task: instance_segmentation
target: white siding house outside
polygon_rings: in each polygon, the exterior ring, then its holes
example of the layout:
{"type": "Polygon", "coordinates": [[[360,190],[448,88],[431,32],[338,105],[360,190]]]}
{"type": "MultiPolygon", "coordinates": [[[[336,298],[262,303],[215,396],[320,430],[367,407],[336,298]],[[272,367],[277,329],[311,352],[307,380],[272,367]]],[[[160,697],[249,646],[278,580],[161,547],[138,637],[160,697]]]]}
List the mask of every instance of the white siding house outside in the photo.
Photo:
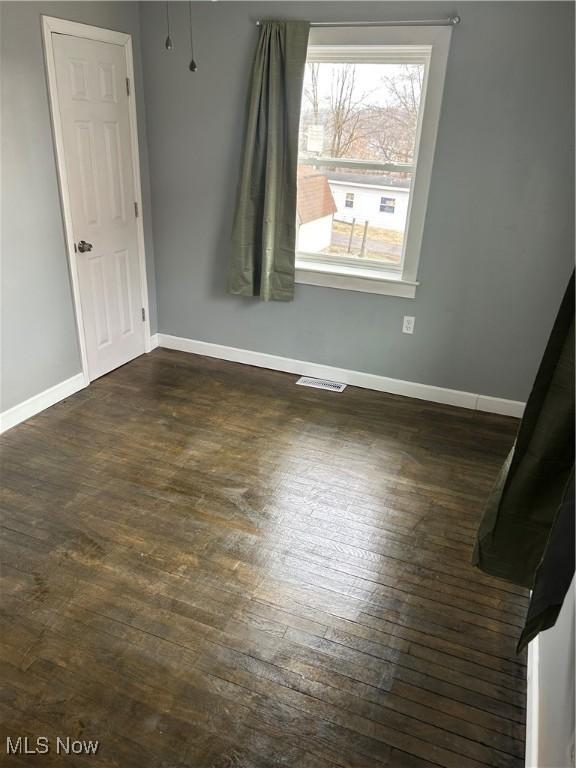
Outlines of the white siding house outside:
{"type": "Polygon", "coordinates": [[[331,244],[332,234],[332,223],[334,214],[330,214],[304,223],[300,223],[298,230],[298,240],[297,247],[299,251],[308,252],[321,252],[329,248],[331,244]]]}
{"type": "Polygon", "coordinates": [[[326,251],[331,246],[333,216],[336,211],[336,205],[326,176],[312,167],[303,165],[298,168],[298,183],[297,216],[298,234],[297,247],[299,251],[316,253],[326,251]]]}
{"type": "Polygon", "coordinates": [[[366,184],[328,179],[329,184],[337,207],[335,218],[345,221],[351,221],[355,219],[360,222],[368,220],[371,226],[403,232],[405,228],[408,209],[409,195],[410,189],[402,187],[366,184]]]}

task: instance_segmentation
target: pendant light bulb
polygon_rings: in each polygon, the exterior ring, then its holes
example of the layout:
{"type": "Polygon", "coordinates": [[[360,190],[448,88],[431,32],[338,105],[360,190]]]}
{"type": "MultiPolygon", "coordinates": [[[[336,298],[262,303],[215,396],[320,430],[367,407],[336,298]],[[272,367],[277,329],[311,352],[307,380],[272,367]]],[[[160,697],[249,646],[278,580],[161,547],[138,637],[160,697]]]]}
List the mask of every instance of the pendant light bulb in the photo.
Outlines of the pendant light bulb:
{"type": "Polygon", "coordinates": [[[190,52],[191,58],[189,66],[189,70],[192,72],[196,72],[198,68],[196,62],[194,58],[193,33],[192,26],[192,4],[191,0],[190,0],[188,4],[189,14],[189,24],[190,46],[190,52]]]}
{"type": "Polygon", "coordinates": [[[167,36],[165,42],[165,47],[167,51],[173,51],[173,43],[170,34],[170,21],[169,4],[167,1],[165,6],[166,12],[166,16],[167,36]]]}

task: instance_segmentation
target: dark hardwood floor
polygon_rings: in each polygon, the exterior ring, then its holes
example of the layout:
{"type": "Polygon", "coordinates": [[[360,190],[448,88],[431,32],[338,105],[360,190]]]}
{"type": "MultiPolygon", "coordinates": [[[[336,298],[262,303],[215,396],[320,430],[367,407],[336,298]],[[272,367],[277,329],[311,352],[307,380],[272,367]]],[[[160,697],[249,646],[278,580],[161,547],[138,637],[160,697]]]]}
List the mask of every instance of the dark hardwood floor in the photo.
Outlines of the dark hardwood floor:
{"type": "Polygon", "coordinates": [[[2,562],[0,763],[10,765],[116,766],[120,768],[426,768],[523,767],[526,661],[514,653],[527,604],[526,591],[483,575],[470,565],[471,549],[482,506],[518,427],[515,420],[352,388],[338,394],[295,386],[296,376],[157,349],[3,435],[1,556],[2,562]],[[97,756],[5,756],[5,735],[100,740],[97,756]]]}

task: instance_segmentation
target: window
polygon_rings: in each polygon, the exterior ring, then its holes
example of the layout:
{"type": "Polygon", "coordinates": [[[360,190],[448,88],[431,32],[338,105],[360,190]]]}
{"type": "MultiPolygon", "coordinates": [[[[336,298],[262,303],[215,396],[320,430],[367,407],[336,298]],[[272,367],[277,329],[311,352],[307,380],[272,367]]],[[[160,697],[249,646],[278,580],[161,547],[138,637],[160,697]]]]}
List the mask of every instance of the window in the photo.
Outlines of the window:
{"type": "Polygon", "coordinates": [[[298,228],[296,278],[298,282],[413,297],[416,291],[418,262],[450,33],[450,28],[312,28],[303,89],[299,143],[298,194],[298,228]]]}
{"type": "Polygon", "coordinates": [[[379,208],[380,212],[393,214],[395,211],[396,199],[389,197],[380,197],[380,204],[379,208]]]}

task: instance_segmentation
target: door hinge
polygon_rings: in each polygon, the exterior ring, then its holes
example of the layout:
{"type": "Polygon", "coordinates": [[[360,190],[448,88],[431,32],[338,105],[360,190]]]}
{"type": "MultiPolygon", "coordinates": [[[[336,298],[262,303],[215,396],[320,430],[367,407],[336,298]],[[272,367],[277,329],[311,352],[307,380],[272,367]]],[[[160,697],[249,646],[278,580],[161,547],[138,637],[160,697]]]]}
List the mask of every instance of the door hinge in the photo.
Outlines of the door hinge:
{"type": "Polygon", "coordinates": [[[146,314],[145,309],[143,306],[141,311],[142,315],[142,321],[145,321],[146,319],[146,314]]]}
{"type": "Polygon", "coordinates": [[[130,80],[127,76],[126,78],[126,91],[128,96],[130,96],[130,80]]]}
{"type": "Polygon", "coordinates": [[[137,200],[136,202],[135,200],[134,205],[135,217],[138,218],[139,216],[139,208],[137,200]]]}

